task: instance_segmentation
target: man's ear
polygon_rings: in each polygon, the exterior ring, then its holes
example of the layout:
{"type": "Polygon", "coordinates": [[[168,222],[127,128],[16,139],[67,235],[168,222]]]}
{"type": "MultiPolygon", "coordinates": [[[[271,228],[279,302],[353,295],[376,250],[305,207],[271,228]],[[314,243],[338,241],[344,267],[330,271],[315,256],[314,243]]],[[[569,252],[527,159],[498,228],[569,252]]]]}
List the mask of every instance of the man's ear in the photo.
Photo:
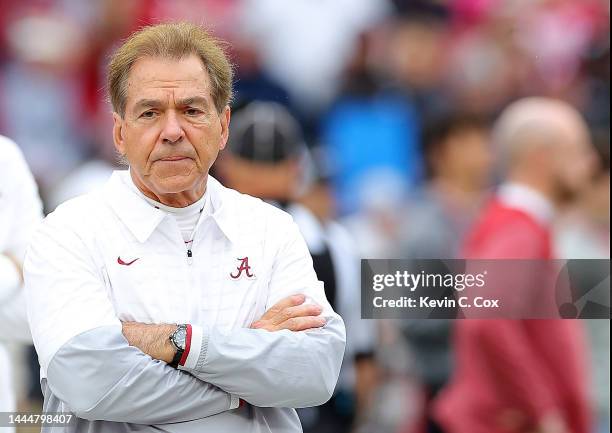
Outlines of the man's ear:
{"type": "Polygon", "coordinates": [[[220,121],[222,130],[221,135],[221,140],[219,148],[221,150],[225,148],[228,140],[229,134],[229,129],[231,114],[231,110],[229,105],[225,106],[225,107],[220,115],[220,121]]]}
{"type": "Polygon", "coordinates": [[[117,151],[120,155],[125,156],[126,152],[125,142],[123,138],[123,127],[124,121],[122,117],[117,113],[113,111],[113,123],[114,121],[113,130],[113,137],[114,145],[117,151]]]}

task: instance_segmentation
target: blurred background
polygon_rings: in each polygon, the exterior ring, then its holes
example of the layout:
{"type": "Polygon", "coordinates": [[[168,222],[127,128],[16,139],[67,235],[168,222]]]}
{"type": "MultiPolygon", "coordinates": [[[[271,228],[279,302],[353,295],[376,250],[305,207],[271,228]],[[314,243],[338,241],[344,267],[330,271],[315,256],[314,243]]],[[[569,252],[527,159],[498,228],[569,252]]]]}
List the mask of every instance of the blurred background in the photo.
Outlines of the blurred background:
{"type": "MultiPolygon", "coordinates": [[[[368,321],[360,319],[359,258],[457,258],[462,239],[501,178],[490,133],[494,118],[512,101],[529,95],[550,96],[570,102],[586,116],[599,162],[590,184],[576,200],[561,210],[555,224],[555,251],[558,258],[609,258],[610,228],[609,188],[610,72],[609,0],[175,0],[0,0],[0,133],[18,142],[37,180],[47,214],[60,203],[103,183],[117,164],[111,136],[112,121],[105,91],[105,67],[112,50],[133,31],[149,23],[184,20],[202,24],[226,42],[236,73],[230,144],[212,171],[226,185],[276,202],[290,211],[304,232],[320,278],[325,281],[329,299],[346,320],[349,341],[342,374],[335,397],[326,406],[299,411],[306,432],[377,432],[418,433],[445,431],[431,418],[431,403],[439,390],[444,388],[453,372],[453,323],[444,321],[368,321]]],[[[585,376],[597,432],[610,432],[609,383],[610,351],[609,320],[587,322],[589,374],[585,376]]],[[[12,351],[19,370],[19,407],[26,411],[42,406],[34,349],[14,346],[12,351]]]]}

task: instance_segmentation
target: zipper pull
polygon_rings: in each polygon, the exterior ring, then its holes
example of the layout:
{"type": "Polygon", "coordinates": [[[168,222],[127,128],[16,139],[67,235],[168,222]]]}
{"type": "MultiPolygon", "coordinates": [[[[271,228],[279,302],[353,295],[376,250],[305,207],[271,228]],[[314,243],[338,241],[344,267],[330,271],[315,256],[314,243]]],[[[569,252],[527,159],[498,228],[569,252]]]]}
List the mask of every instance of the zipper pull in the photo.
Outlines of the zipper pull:
{"type": "Polygon", "coordinates": [[[188,249],[187,252],[187,262],[190,266],[193,262],[193,254],[191,249],[188,249]]]}

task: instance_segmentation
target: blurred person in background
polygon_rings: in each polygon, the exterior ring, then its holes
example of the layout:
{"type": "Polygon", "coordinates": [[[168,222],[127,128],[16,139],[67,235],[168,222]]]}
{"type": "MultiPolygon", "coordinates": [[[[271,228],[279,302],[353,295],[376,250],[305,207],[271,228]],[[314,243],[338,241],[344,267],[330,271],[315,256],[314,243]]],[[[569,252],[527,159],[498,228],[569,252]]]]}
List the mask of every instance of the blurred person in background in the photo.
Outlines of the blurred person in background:
{"type": "Polygon", "coordinates": [[[388,194],[401,200],[407,192],[420,178],[419,133],[418,118],[411,103],[394,89],[381,87],[371,66],[369,57],[374,43],[371,34],[362,34],[346,69],[341,91],[321,121],[321,140],[333,166],[331,179],[338,204],[338,213],[343,216],[365,211],[371,203],[371,187],[376,184],[376,196],[388,194]]]}
{"type": "Polygon", "coordinates": [[[335,211],[331,193],[320,164],[306,146],[299,123],[286,108],[276,103],[257,101],[249,104],[234,113],[231,126],[228,147],[214,167],[215,173],[226,185],[237,190],[266,200],[287,211],[294,219],[307,243],[318,278],[324,283],[326,295],[332,307],[344,317],[347,331],[347,343],[343,365],[336,391],[330,401],[321,406],[298,410],[304,431],[308,433],[347,433],[364,421],[372,404],[377,375],[374,357],[375,329],[371,323],[360,318],[360,303],[359,261],[354,243],[346,230],[333,220],[335,211]]]}
{"type": "Polygon", "coordinates": [[[372,56],[377,69],[386,79],[392,88],[406,99],[413,106],[420,125],[428,125],[448,111],[451,101],[444,85],[445,72],[448,67],[448,41],[452,35],[449,26],[450,15],[448,7],[438,2],[402,0],[397,1],[398,14],[389,20],[386,27],[381,30],[383,40],[379,49],[372,56]]]}
{"type": "Polygon", "coordinates": [[[585,81],[581,65],[588,57],[592,57],[591,48],[606,35],[609,28],[609,2],[598,0],[551,0],[533,2],[528,13],[523,13],[521,2],[514,2],[510,8],[515,24],[512,36],[517,47],[522,50],[526,59],[534,59],[528,63],[528,79],[523,84],[523,89],[531,93],[536,92],[570,101],[582,110],[588,104],[583,94],[585,81]]]}
{"type": "MultiPolygon", "coordinates": [[[[427,179],[423,187],[415,192],[406,207],[401,239],[402,258],[423,259],[457,258],[461,241],[489,192],[492,179],[492,153],[489,126],[486,120],[481,117],[464,113],[450,113],[431,122],[424,134],[424,155],[427,179]]],[[[421,382],[424,396],[425,432],[432,433],[442,431],[430,414],[430,404],[451,375],[452,359],[450,343],[451,321],[442,319],[404,320],[399,325],[415,363],[415,373],[421,382]]],[[[409,424],[415,424],[412,419],[409,424]]],[[[410,432],[411,427],[405,427],[410,432]]]]}
{"type": "Polygon", "coordinates": [[[341,221],[349,230],[355,239],[359,255],[363,257],[391,257],[399,254],[397,241],[401,224],[400,212],[409,190],[421,179],[421,160],[419,150],[419,119],[410,101],[394,88],[382,85],[371,57],[376,48],[376,35],[372,33],[363,33],[360,38],[346,70],[340,93],[321,121],[320,140],[330,167],[330,182],[341,221]]]}
{"type": "Polygon", "coordinates": [[[253,101],[271,101],[291,108],[291,103],[289,94],[285,88],[270,76],[262,67],[259,53],[254,45],[253,41],[248,40],[245,36],[239,34],[234,36],[232,44],[232,53],[235,63],[236,70],[235,89],[234,98],[232,102],[232,110],[236,111],[253,101]]]}
{"type": "Polygon", "coordinates": [[[338,91],[343,70],[354,49],[358,35],[365,31],[385,17],[390,11],[388,0],[321,0],[314,3],[309,0],[295,0],[291,2],[278,2],[274,0],[244,0],[240,9],[240,26],[243,30],[245,36],[255,44],[261,56],[262,67],[288,91],[300,110],[308,116],[315,116],[324,111],[338,91]]]}
{"type": "MultiPolygon", "coordinates": [[[[555,227],[555,248],[556,256],[571,259],[610,259],[610,143],[609,132],[602,135],[595,135],[595,141],[599,162],[590,183],[590,187],[586,189],[577,202],[565,209],[555,227]]],[[[589,334],[592,350],[592,390],[591,394],[596,404],[598,423],[597,433],[610,433],[610,324],[608,320],[585,320],[589,334]]]]}
{"type": "Polygon", "coordinates": [[[6,12],[8,21],[3,29],[7,52],[10,56],[10,61],[3,64],[0,70],[0,127],[5,134],[11,137],[19,144],[43,192],[79,163],[83,155],[86,132],[84,101],[81,97],[84,74],[83,67],[89,47],[88,27],[94,20],[100,4],[84,4],[78,1],[56,2],[45,2],[29,0],[12,5],[6,12]]]}
{"type": "Polygon", "coordinates": [[[516,21],[525,11],[519,12],[520,5],[515,1],[501,2],[497,1],[481,2],[469,0],[465,1],[459,0],[450,3],[453,10],[452,35],[449,39],[447,48],[448,54],[444,78],[444,84],[453,101],[464,109],[485,115],[498,112],[521,91],[521,84],[525,81],[529,66],[529,60],[518,46],[515,40],[517,26],[516,21]]]}
{"type": "Polygon", "coordinates": [[[16,391],[13,381],[16,376],[9,354],[4,344],[10,342],[25,344],[31,343],[31,336],[26,316],[25,295],[22,290],[23,283],[22,268],[26,247],[35,228],[42,219],[42,205],[34,179],[21,152],[15,143],[4,136],[0,136],[0,412],[12,412],[17,410],[16,391]]]}
{"type": "Polygon", "coordinates": [[[473,221],[487,196],[493,180],[493,153],[491,144],[489,126],[485,118],[476,115],[454,112],[440,117],[428,125],[425,130],[423,151],[425,163],[426,181],[423,186],[414,192],[406,205],[405,220],[402,230],[402,257],[411,258],[456,258],[465,233],[473,221]]]}
{"type": "MultiPolygon", "coordinates": [[[[440,394],[435,406],[435,414],[438,421],[448,433],[528,433],[591,433],[593,424],[588,391],[587,356],[588,352],[582,323],[576,320],[458,320],[454,329],[455,371],[449,384],[440,394]]],[[[493,135],[504,174],[504,182],[499,188],[494,199],[488,204],[467,237],[461,255],[468,259],[553,259],[552,228],[556,208],[576,199],[588,187],[594,164],[593,151],[587,126],[581,115],[573,107],[562,101],[544,98],[527,98],[515,102],[505,109],[494,127],[493,135]]]]}

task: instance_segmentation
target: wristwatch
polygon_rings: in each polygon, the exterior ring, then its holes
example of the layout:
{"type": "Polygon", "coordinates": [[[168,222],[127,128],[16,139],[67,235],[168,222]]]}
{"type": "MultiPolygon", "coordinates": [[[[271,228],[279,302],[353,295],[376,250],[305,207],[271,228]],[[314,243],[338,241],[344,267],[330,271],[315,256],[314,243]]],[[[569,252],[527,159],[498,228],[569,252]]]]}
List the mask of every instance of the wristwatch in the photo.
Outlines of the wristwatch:
{"type": "Polygon", "coordinates": [[[176,351],[173,359],[170,366],[177,368],[180,360],[185,350],[186,345],[187,333],[187,324],[179,324],[176,329],[169,337],[170,342],[176,351]]]}

